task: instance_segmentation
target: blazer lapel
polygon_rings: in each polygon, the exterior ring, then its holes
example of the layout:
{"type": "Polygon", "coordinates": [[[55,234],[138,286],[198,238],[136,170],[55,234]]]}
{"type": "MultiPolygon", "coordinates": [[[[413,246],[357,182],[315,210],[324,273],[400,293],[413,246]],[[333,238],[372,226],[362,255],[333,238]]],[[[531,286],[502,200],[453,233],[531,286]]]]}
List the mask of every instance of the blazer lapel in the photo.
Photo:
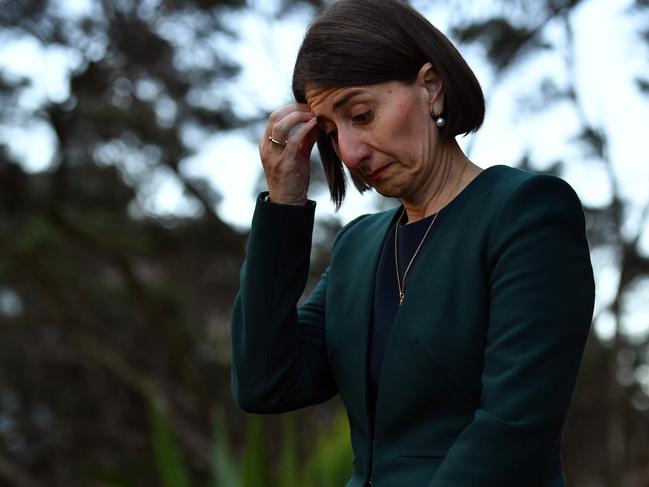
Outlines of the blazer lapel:
{"type": "Polygon", "coordinates": [[[362,222],[357,229],[351,228],[345,238],[344,248],[335,249],[332,258],[337,263],[330,275],[332,286],[336,291],[327,297],[332,301],[331,309],[336,310],[335,315],[328,323],[331,328],[329,335],[334,356],[333,365],[340,368],[336,375],[341,395],[349,411],[359,419],[367,416],[367,371],[369,332],[373,313],[375,282],[378,263],[389,228],[397,217],[399,208],[395,208],[378,214],[368,216],[369,222],[362,222]],[[336,349],[344,351],[354,350],[354,353],[337,353],[336,349]]]}
{"type": "MultiPolygon", "coordinates": [[[[466,334],[454,324],[463,320],[456,314],[469,315],[471,304],[458,305],[457,300],[467,298],[458,294],[461,290],[458,273],[459,260],[457,247],[460,242],[457,238],[466,229],[467,238],[471,239],[471,229],[465,222],[470,220],[466,218],[480,209],[466,206],[463,202],[471,191],[479,191],[486,176],[472,183],[457,198],[453,205],[444,216],[438,229],[430,235],[428,244],[417,257],[409,276],[404,303],[399,307],[392,326],[384,356],[377,397],[377,421],[380,420],[382,404],[390,410],[389,402],[394,401],[393,387],[399,385],[402,379],[393,367],[404,359],[403,353],[408,353],[408,341],[421,341],[427,348],[430,358],[471,402],[475,401],[472,391],[479,390],[479,377],[473,372],[480,367],[475,358],[480,356],[479,352],[462,354],[463,350],[473,350],[468,342],[481,341],[480,322],[475,322],[476,329],[466,334]]],[[[479,267],[475,265],[474,272],[478,273],[479,267]]],[[[481,306],[476,301],[473,306],[481,306]]]]}

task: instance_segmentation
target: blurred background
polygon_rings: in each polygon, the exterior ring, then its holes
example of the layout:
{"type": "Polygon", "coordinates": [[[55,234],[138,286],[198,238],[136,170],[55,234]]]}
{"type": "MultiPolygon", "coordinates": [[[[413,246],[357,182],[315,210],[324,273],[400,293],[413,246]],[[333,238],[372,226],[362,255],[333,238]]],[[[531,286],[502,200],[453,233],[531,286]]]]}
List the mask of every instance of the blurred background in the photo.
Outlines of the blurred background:
{"type": "MultiPolygon", "coordinates": [[[[0,486],[109,486],[342,487],[351,471],[350,432],[339,400],[281,416],[245,415],[234,406],[229,391],[229,320],[256,194],[265,187],[256,148],[269,113],[289,102],[292,66],[304,31],[326,0],[5,0],[0,3],[0,486]]],[[[649,487],[649,0],[434,0],[410,2],[457,44],[482,83],[487,100],[487,117],[482,131],[460,141],[470,158],[482,167],[504,164],[561,176],[577,190],[584,206],[597,288],[595,316],[565,432],[564,462],[569,486],[649,487]]],[[[309,290],[326,264],[331,241],[339,227],[359,214],[395,205],[372,194],[351,194],[339,213],[334,212],[318,162],[314,158],[310,197],[318,202],[309,290]]]]}

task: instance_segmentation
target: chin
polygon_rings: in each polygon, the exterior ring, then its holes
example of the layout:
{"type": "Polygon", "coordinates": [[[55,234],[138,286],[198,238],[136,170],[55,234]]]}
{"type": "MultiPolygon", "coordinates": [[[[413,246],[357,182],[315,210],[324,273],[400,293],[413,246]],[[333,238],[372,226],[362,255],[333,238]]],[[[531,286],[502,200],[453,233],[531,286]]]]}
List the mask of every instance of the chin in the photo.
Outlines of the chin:
{"type": "Polygon", "coordinates": [[[384,187],[377,187],[373,186],[372,188],[379,194],[387,198],[400,198],[401,196],[401,192],[395,189],[396,188],[384,187]]]}
{"type": "Polygon", "coordinates": [[[400,185],[388,180],[389,181],[379,181],[376,185],[372,185],[372,187],[375,191],[383,196],[393,198],[401,198],[403,194],[403,190],[404,188],[400,185]]]}

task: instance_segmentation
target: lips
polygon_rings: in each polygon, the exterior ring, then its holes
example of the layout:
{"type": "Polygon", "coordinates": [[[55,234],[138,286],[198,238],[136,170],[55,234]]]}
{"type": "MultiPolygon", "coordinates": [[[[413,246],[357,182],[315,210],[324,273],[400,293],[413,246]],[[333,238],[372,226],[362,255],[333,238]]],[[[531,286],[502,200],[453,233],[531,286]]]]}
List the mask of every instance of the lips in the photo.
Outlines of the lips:
{"type": "Polygon", "coordinates": [[[390,163],[383,166],[382,166],[366,176],[370,180],[375,180],[380,179],[380,178],[388,167],[392,164],[390,163]]]}

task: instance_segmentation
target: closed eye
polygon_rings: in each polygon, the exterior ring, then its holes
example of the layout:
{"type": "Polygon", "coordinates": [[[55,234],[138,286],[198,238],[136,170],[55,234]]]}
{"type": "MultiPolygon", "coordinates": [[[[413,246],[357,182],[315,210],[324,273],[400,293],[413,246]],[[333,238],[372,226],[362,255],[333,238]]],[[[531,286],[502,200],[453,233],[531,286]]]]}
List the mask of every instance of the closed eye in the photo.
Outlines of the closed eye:
{"type": "Polygon", "coordinates": [[[355,122],[364,123],[366,123],[370,121],[372,117],[372,111],[368,111],[361,114],[355,116],[351,119],[355,122]]]}
{"type": "MultiPolygon", "coordinates": [[[[355,123],[369,123],[372,119],[373,115],[372,111],[368,111],[352,117],[352,121],[355,123]]],[[[333,142],[337,141],[337,137],[338,133],[337,130],[333,130],[326,133],[326,134],[333,142]]]]}

